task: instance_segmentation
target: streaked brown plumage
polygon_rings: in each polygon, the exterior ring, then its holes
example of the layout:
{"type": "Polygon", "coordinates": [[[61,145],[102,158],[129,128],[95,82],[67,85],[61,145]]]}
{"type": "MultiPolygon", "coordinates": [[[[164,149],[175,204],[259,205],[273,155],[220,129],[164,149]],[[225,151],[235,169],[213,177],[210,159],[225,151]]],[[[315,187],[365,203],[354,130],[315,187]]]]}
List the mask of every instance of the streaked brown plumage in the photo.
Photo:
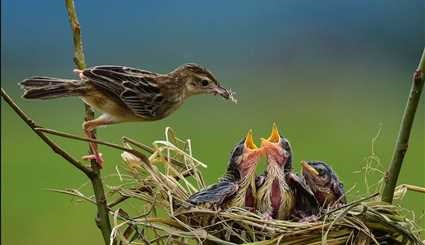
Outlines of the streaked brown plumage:
{"type": "Polygon", "coordinates": [[[212,73],[196,64],[185,64],[166,74],[161,74],[129,67],[108,65],[94,67],[75,71],[80,75],[80,80],[74,80],[46,77],[34,77],[23,80],[20,84],[24,91],[23,97],[29,99],[50,99],[69,96],[78,96],[85,102],[103,114],[97,118],[84,123],[83,127],[89,136],[94,128],[99,126],[131,121],[155,121],[166,117],[179,108],[188,97],[198,94],[211,94],[218,95],[236,102],[231,91],[222,87],[212,74],[212,73]]]}

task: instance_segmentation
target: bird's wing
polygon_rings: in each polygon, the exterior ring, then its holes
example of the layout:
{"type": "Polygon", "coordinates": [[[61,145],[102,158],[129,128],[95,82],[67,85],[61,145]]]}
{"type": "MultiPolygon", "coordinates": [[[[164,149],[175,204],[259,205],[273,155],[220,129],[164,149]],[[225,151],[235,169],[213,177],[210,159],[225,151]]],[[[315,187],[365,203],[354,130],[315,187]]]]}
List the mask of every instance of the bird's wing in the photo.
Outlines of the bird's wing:
{"type": "Polygon", "coordinates": [[[129,67],[121,66],[96,66],[82,71],[82,76],[89,80],[98,88],[110,94],[115,96],[127,106],[135,115],[143,117],[152,118],[158,116],[162,104],[165,100],[157,83],[155,83],[153,78],[158,75],[158,74],[147,71],[129,67]]]}
{"type": "Polygon", "coordinates": [[[319,208],[319,204],[314,194],[311,189],[305,182],[302,178],[291,172],[286,175],[287,182],[290,187],[294,190],[296,197],[296,209],[297,209],[303,212],[311,214],[315,214],[318,213],[319,208]]]}
{"type": "Polygon", "coordinates": [[[238,189],[238,185],[234,182],[226,181],[222,181],[210,186],[205,189],[198,192],[189,197],[188,202],[195,205],[204,204],[206,203],[211,204],[220,205],[226,200],[232,196],[236,193],[238,189]]]}

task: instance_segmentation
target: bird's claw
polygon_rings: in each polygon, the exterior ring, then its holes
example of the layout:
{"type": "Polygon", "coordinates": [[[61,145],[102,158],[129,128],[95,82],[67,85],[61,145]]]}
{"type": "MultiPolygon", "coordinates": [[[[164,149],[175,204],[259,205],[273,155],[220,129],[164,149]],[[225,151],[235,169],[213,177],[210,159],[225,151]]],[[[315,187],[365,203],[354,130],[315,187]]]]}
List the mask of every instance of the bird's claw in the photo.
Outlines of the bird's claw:
{"type": "Polygon", "coordinates": [[[104,158],[103,160],[102,153],[96,152],[94,154],[86,155],[81,157],[82,160],[91,161],[91,160],[95,160],[97,164],[98,164],[100,168],[103,168],[104,158]]]}

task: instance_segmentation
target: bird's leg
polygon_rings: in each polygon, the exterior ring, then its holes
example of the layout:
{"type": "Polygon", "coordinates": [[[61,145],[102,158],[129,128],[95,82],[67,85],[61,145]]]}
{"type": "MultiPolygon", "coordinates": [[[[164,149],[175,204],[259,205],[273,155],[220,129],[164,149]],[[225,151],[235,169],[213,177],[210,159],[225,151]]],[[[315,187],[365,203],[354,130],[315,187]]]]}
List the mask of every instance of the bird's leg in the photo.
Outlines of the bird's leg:
{"type": "MultiPolygon", "coordinates": [[[[84,131],[88,138],[94,139],[93,130],[97,127],[104,125],[107,125],[113,123],[113,122],[109,116],[105,114],[104,114],[99,117],[93,120],[84,122],[83,127],[84,131]]],[[[103,163],[104,161],[102,157],[102,154],[98,152],[98,148],[96,143],[91,142],[89,143],[92,154],[92,155],[83,156],[82,158],[85,160],[92,160],[92,159],[96,160],[96,161],[100,168],[103,168],[103,163]]]]}
{"type": "MultiPolygon", "coordinates": [[[[96,143],[90,142],[89,143],[90,149],[92,153],[91,155],[86,155],[81,158],[84,160],[96,160],[96,163],[100,166],[98,167],[103,168],[103,163],[104,161],[102,157],[102,154],[98,152],[97,145],[96,143]]],[[[86,129],[85,127],[84,131],[87,137],[91,139],[94,139],[92,131],[94,129],[86,129]]],[[[84,124],[83,127],[85,126],[84,124]]]]}

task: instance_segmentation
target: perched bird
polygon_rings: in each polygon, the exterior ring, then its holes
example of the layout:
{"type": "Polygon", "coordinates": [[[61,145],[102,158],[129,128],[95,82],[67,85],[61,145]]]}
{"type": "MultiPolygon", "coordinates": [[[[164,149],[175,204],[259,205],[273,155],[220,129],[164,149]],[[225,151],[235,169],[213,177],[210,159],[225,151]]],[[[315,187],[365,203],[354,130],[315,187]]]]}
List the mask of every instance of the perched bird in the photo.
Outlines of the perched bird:
{"type": "MultiPolygon", "coordinates": [[[[91,131],[99,126],[131,121],[155,121],[166,117],[179,108],[188,97],[199,94],[211,94],[218,95],[236,102],[231,91],[221,86],[219,82],[210,71],[195,64],[185,64],[166,74],[161,74],[129,67],[108,65],[94,67],[81,70],[73,70],[78,74],[80,79],[75,80],[47,77],[33,77],[23,80],[20,84],[24,91],[23,98],[30,99],[50,99],[71,96],[78,96],[86,103],[103,114],[97,118],[83,123],[83,127],[87,135],[91,138],[91,131]]],[[[95,154],[94,156],[99,163],[103,162],[96,149],[92,149],[95,154]]]]}
{"type": "Polygon", "coordinates": [[[302,174],[307,184],[312,190],[322,209],[326,209],[330,207],[334,207],[346,204],[347,203],[343,184],[340,181],[336,174],[329,165],[322,161],[302,161],[302,174]]]}
{"type": "Polygon", "coordinates": [[[309,187],[303,181],[300,177],[293,173],[291,164],[292,158],[292,150],[289,142],[286,138],[281,137],[275,124],[273,125],[272,133],[268,139],[262,139],[262,143],[261,147],[267,156],[267,168],[265,173],[257,177],[256,181],[257,191],[257,210],[263,214],[265,218],[282,219],[287,219],[296,216],[307,216],[316,213],[318,208],[318,203],[309,187]]]}
{"type": "Polygon", "coordinates": [[[205,205],[222,208],[235,207],[242,207],[251,210],[255,208],[255,198],[256,194],[255,183],[255,168],[259,158],[261,155],[261,150],[253,143],[252,130],[250,130],[245,139],[235,146],[230,156],[230,158],[226,173],[218,182],[190,196],[187,201],[188,202],[194,205],[205,205]]]}

